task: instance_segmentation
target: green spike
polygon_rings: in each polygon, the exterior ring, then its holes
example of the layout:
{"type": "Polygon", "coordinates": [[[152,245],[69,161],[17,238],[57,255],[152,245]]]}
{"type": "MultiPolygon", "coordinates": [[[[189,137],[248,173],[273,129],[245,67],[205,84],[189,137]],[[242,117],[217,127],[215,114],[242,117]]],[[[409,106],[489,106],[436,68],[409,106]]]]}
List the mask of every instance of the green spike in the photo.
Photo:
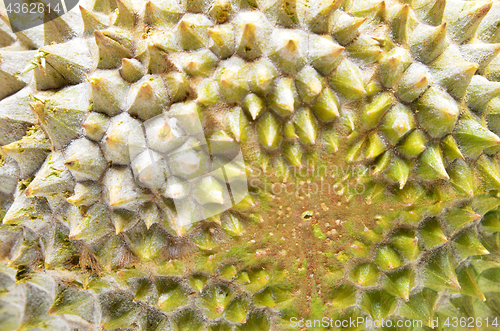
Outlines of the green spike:
{"type": "Polygon", "coordinates": [[[488,188],[496,190],[500,189],[500,168],[496,159],[485,155],[482,155],[477,162],[477,168],[478,172],[481,176],[483,182],[488,188]]]}
{"type": "Polygon", "coordinates": [[[208,32],[207,28],[211,26],[211,22],[205,16],[189,14],[185,14],[182,18],[177,25],[177,33],[179,42],[181,46],[184,50],[196,50],[203,47],[207,46],[208,42],[208,32]]]}
{"type": "Polygon", "coordinates": [[[305,66],[297,75],[295,79],[295,83],[299,94],[303,101],[308,103],[312,101],[322,92],[323,86],[322,78],[313,68],[309,66],[305,66]]]}
{"type": "Polygon", "coordinates": [[[368,130],[375,127],[388,109],[392,107],[395,101],[394,97],[391,93],[385,92],[380,94],[376,97],[369,103],[365,105],[362,117],[362,121],[366,126],[368,130]]]}
{"type": "Polygon", "coordinates": [[[249,283],[245,285],[245,288],[252,293],[255,293],[267,286],[270,281],[270,275],[268,271],[264,269],[255,269],[248,271],[248,274],[250,281],[249,283]]]}
{"type": "MultiPolygon", "coordinates": [[[[222,59],[225,59],[231,56],[234,52],[235,45],[234,44],[234,30],[232,25],[228,24],[224,24],[222,25],[218,25],[214,27],[208,29],[208,34],[211,38],[210,47],[209,45],[211,51],[222,59]]],[[[228,1],[226,0],[218,0],[221,1],[228,1]]]]}
{"type": "Polygon", "coordinates": [[[360,140],[356,143],[350,146],[346,153],[345,158],[345,160],[349,163],[351,163],[359,160],[362,155],[362,152],[365,145],[366,139],[366,138],[360,140]]]}
{"type": "Polygon", "coordinates": [[[434,309],[435,303],[437,299],[437,293],[427,288],[423,288],[422,290],[416,293],[411,295],[408,301],[401,306],[398,313],[402,316],[412,320],[419,320],[424,322],[422,323],[429,326],[429,320],[434,318],[434,309]]]}
{"type": "Polygon", "coordinates": [[[481,22],[477,31],[477,36],[482,40],[488,43],[497,43],[500,41],[499,30],[499,21],[498,8],[498,4],[493,3],[492,9],[488,13],[481,22]]]}
{"type": "Polygon", "coordinates": [[[230,102],[235,102],[240,101],[247,92],[247,85],[246,80],[248,69],[244,61],[238,60],[226,60],[225,66],[224,64],[216,73],[218,80],[221,92],[225,99],[230,102]]]}
{"type": "Polygon", "coordinates": [[[128,108],[127,111],[130,115],[135,116],[145,121],[161,114],[168,102],[167,91],[161,78],[154,76],[145,76],[140,80],[133,84],[131,86],[128,92],[127,99],[128,108]]]}
{"type": "Polygon", "coordinates": [[[20,168],[21,178],[26,178],[41,166],[50,151],[50,144],[44,133],[40,130],[37,130],[32,133],[15,142],[0,147],[0,151],[15,160],[20,168]]]}
{"type": "Polygon", "coordinates": [[[324,122],[329,122],[339,117],[339,108],[340,106],[338,98],[332,90],[328,88],[325,88],[313,104],[312,109],[317,117],[324,122]]]}
{"type": "Polygon", "coordinates": [[[457,273],[457,277],[462,289],[461,293],[465,294],[483,301],[487,300],[478,285],[476,274],[472,266],[463,266],[458,268],[457,273]]]}
{"type": "MultiPolygon", "coordinates": [[[[214,241],[214,237],[212,233],[210,228],[207,228],[202,231],[198,232],[192,239],[193,243],[200,249],[206,251],[210,251],[217,247],[217,243],[214,241]]],[[[221,208],[216,207],[211,209],[207,209],[210,216],[216,212],[220,212],[221,208]]]]}
{"type": "Polygon", "coordinates": [[[252,17],[244,15],[239,15],[240,20],[236,25],[237,30],[236,37],[236,53],[242,57],[251,60],[256,58],[262,55],[264,47],[265,47],[262,38],[265,38],[269,36],[265,31],[269,24],[265,18],[257,14],[258,15],[252,17]]]}
{"type": "Polygon", "coordinates": [[[376,159],[374,164],[375,166],[373,170],[373,175],[377,175],[383,172],[388,167],[391,162],[391,158],[392,158],[390,151],[386,151],[376,159]]]}
{"type": "MultiPolygon", "coordinates": [[[[294,74],[302,68],[306,64],[307,46],[306,42],[307,40],[304,34],[296,32],[296,30],[275,29],[271,35],[269,57],[276,65],[280,67],[283,72],[287,74],[294,74]]],[[[282,1],[284,0],[277,0],[282,1]]]]}
{"type": "Polygon", "coordinates": [[[386,187],[385,183],[380,182],[376,182],[367,186],[366,195],[367,196],[366,200],[367,205],[371,205],[375,202],[379,201],[385,196],[386,192],[386,187]]]}
{"type": "Polygon", "coordinates": [[[188,278],[189,285],[196,290],[201,293],[205,284],[209,278],[203,275],[193,275],[188,278]]]}
{"type": "Polygon", "coordinates": [[[408,179],[410,173],[411,165],[410,163],[398,157],[395,157],[391,166],[387,169],[386,174],[390,179],[399,183],[399,189],[403,189],[408,179]]]}
{"type": "Polygon", "coordinates": [[[462,151],[465,156],[474,158],[480,155],[485,148],[496,146],[500,144],[500,138],[492,132],[490,131],[470,116],[462,116],[457,125],[455,131],[455,137],[462,150],[462,151]]]}
{"type": "Polygon", "coordinates": [[[445,168],[443,159],[441,149],[438,144],[432,144],[426,148],[426,150],[419,155],[419,165],[417,171],[418,176],[424,179],[428,180],[445,179],[449,179],[448,175],[445,168]]]}
{"type": "Polygon", "coordinates": [[[99,147],[96,143],[90,141],[84,138],[81,138],[73,141],[66,149],[65,154],[64,165],[68,168],[75,179],[79,181],[90,180],[98,181],[107,166],[107,164],[99,147]]]}
{"type": "Polygon", "coordinates": [[[231,301],[234,297],[234,293],[230,289],[225,286],[216,285],[205,288],[199,298],[199,305],[204,308],[205,312],[210,319],[216,319],[222,316],[225,310],[231,301]]]}
{"type": "Polygon", "coordinates": [[[277,306],[276,302],[273,297],[271,291],[268,287],[261,292],[258,293],[254,295],[253,299],[256,306],[267,307],[274,308],[277,306]]]}
{"type": "Polygon", "coordinates": [[[450,255],[449,251],[445,248],[441,248],[433,253],[427,260],[425,267],[425,274],[424,285],[429,288],[436,291],[442,291],[446,289],[454,289],[459,290],[461,289],[455,273],[455,268],[452,257],[450,255]]]}
{"type": "Polygon", "coordinates": [[[459,114],[459,110],[455,101],[447,94],[443,91],[433,86],[432,86],[419,98],[415,104],[417,111],[418,109],[417,117],[418,121],[429,134],[433,137],[440,137],[451,132],[459,114]]]}
{"type": "Polygon", "coordinates": [[[374,131],[368,135],[368,140],[366,146],[365,153],[365,157],[368,159],[373,159],[375,158],[381,154],[387,149],[385,144],[378,133],[374,131]]]}
{"type": "Polygon", "coordinates": [[[165,312],[169,312],[179,308],[187,304],[188,300],[187,291],[179,284],[175,280],[157,277],[155,280],[155,286],[157,290],[158,294],[158,302],[157,304],[158,308],[165,312]]]}
{"type": "Polygon", "coordinates": [[[500,232],[500,221],[499,214],[496,212],[490,212],[485,215],[481,221],[481,229],[489,233],[500,232]]]}
{"type": "Polygon", "coordinates": [[[430,84],[430,75],[428,70],[424,65],[414,63],[409,66],[402,76],[398,83],[396,88],[398,95],[403,101],[410,102],[414,101],[427,90],[430,84]]]}
{"type": "Polygon", "coordinates": [[[479,288],[483,290],[485,293],[488,292],[499,292],[499,288],[498,284],[500,283],[500,268],[490,268],[482,272],[478,280],[478,284],[479,288]]]}
{"type": "Polygon", "coordinates": [[[197,97],[196,100],[197,103],[202,106],[209,106],[214,105],[220,103],[221,99],[219,92],[219,88],[217,82],[210,79],[206,79],[201,81],[197,87],[196,92],[197,97]]]}
{"type": "Polygon", "coordinates": [[[453,241],[453,246],[459,255],[461,260],[462,260],[470,256],[491,254],[481,243],[478,239],[478,235],[475,229],[468,229],[456,236],[453,241]]]}
{"type": "Polygon", "coordinates": [[[447,172],[450,177],[450,182],[454,187],[458,191],[469,196],[469,197],[473,197],[475,188],[475,181],[474,174],[465,161],[459,159],[451,164],[448,168],[447,172]]]}
{"type": "MultiPolygon", "coordinates": [[[[124,209],[118,210],[113,210],[112,215],[112,221],[117,235],[125,231],[129,230],[135,226],[139,220],[136,214],[124,209]]],[[[115,199],[111,201],[111,205],[113,208],[113,202],[115,201],[120,197],[116,197],[115,199]]]]}
{"type": "Polygon", "coordinates": [[[340,285],[333,288],[330,296],[331,298],[331,302],[332,306],[336,309],[341,310],[356,303],[356,296],[357,292],[355,286],[348,283],[344,283],[340,285]]]}
{"type": "Polygon", "coordinates": [[[288,143],[289,144],[285,144],[283,149],[283,153],[289,163],[293,166],[297,167],[301,167],[302,166],[302,162],[303,152],[300,146],[301,145],[288,143]]]}
{"type": "Polygon", "coordinates": [[[420,201],[425,193],[423,187],[418,184],[411,183],[407,183],[403,189],[396,192],[397,197],[407,205],[414,205],[420,201]]]}
{"type": "Polygon", "coordinates": [[[156,203],[149,201],[150,202],[146,202],[143,206],[142,205],[139,211],[140,218],[143,220],[147,230],[149,230],[153,224],[158,223],[161,218],[159,209],[156,203]]]}
{"type": "Polygon", "coordinates": [[[444,216],[445,220],[445,223],[451,231],[451,233],[455,233],[458,230],[464,227],[471,225],[473,221],[477,220],[480,216],[467,206],[461,208],[457,207],[451,208],[447,210],[444,216]]]}
{"type": "Polygon", "coordinates": [[[249,314],[248,322],[244,324],[236,326],[234,329],[236,331],[246,331],[255,330],[270,331],[272,330],[271,323],[268,318],[266,313],[254,311],[249,314]]]}
{"type": "Polygon", "coordinates": [[[491,8],[492,4],[491,2],[485,3],[465,3],[458,13],[458,15],[450,19],[449,28],[449,33],[454,40],[461,44],[468,40],[474,36],[478,28],[481,21],[491,8]]]}
{"type": "Polygon", "coordinates": [[[48,231],[47,236],[43,240],[45,249],[44,250],[44,264],[46,269],[53,269],[57,267],[62,267],[75,253],[76,248],[74,244],[69,239],[66,233],[66,228],[62,229],[55,227],[48,231]]]}
{"type": "Polygon", "coordinates": [[[365,263],[356,266],[351,270],[349,278],[354,282],[360,286],[372,286],[377,284],[379,278],[380,272],[376,265],[371,263],[365,263]]]}
{"type": "Polygon", "coordinates": [[[388,111],[383,120],[380,127],[382,131],[391,143],[395,144],[405,135],[415,127],[415,122],[412,111],[404,105],[398,103],[398,104],[388,111]]]}
{"type": "Polygon", "coordinates": [[[460,47],[460,51],[463,57],[468,61],[475,63],[479,66],[478,71],[482,74],[484,74],[486,68],[491,62],[500,52],[500,44],[489,44],[478,42],[474,43],[466,44],[460,47]]]}
{"type": "Polygon", "coordinates": [[[116,0],[117,8],[117,13],[116,18],[113,24],[116,26],[126,28],[134,28],[136,19],[136,14],[133,8],[133,4],[131,0],[116,0]]]}
{"type": "Polygon", "coordinates": [[[446,162],[446,163],[450,163],[452,161],[456,159],[464,159],[464,157],[461,152],[455,140],[452,135],[448,135],[442,140],[441,145],[446,162]]]}
{"type": "Polygon", "coordinates": [[[447,26],[445,22],[442,25],[435,27],[426,26],[422,24],[415,28],[410,38],[410,48],[414,56],[420,61],[426,64],[430,63],[443,53],[447,46],[446,38],[447,26]]]}
{"type": "Polygon", "coordinates": [[[224,314],[224,318],[230,322],[239,323],[247,323],[247,318],[246,318],[249,307],[249,303],[241,297],[237,297],[236,299],[232,301],[226,310],[224,314]]]}
{"type": "Polygon", "coordinates": [[[101,30],[106,28],[108,22],[106,22],[107,17],[103,16],[99,14],[88,10],[81,6],[79,7],[83,21],[84,27],[84,35],[88,36],[92,36],[96,30],[101,30]]]}
{"type": "Polygon", "coordinates": [[[349,60],[344,59],[339,65],[333,72],[330,77],[330,81],[335,90],[339,92],[347,98],[352,99],[357,99],[361,98],[366,95],[366,91],[364,86],[364,82],[359,68],[358,66],[349,60]]]}
{"type": "Polygon", "coordinates": [[[243,223],[242,222],[236,214],[229,212],[223,215],[221,222],[221,227],[232,236],[240,236],[245,232],[243,223]]]}
{"type": "Polygon", "coordinates": [[[403,261],[399,255],[394,249],[387,245],[378,248],[374,260],[377,265],[383,270],[390,270],[398,267],[402,265],[403,261]]]}
{"type": "Polygon", "coordinates": [[[24,193],[27,196],[37,196],[41,197],[48,196],[59,193],[66,193],[72,191],[74,184],[70,175],[62,161],[63,161],[61,153],[53,152],[48,157],[38,172],[33,180],[27,187],[24,193]]]}
{"type": "Polygon", "coordinates": [[[260,59],[255,61],[249,71],[249,78],[248,76],[250,90],[259,95],[265,95],[270,92],[273,87],[274,81],[277,75],[277,71],[269,60],[265,59],[260,59]]]}
{"type": "Polygon", "coordinates": [[[173,25],[180,17],[183,13],[180,4],[175,1],[164,1],[159,3],[157,2],[147,1],[145,7],[144,18],[144,22],[150,25],[155,26],[164,26],[168,27],[173,25]]]}
{"type": "Polygon", "coordinates": [[[362,297],[361,306],[372,316],[373,320],[380,321],[385,320],[394,310],[396,306],[396,301],[394,297],[383,290],[376,290],[372,291],[367,291],[363,293],[362,297]]]}
{"type": "Polygon", "coordinates": [[[340,143],[340,139],[338,133],[333,129],[323,130],[322,137],[323,145],[329,153],[334,153],[338,151],[340,143]]]}
{"type": "Polygon", "coordinates": [[[367,86],[366,85],[367,97],[372,97],[378,94],[382,91],[382,86],[378,80],[371,80],[373,81],[369,82],[367,86]]]}
{"type": "Polygon", "coordinates": [[[397,146],[398,150],[407,156],[412,157],[418,156],[421,153],[426,149],[427,139],[424,133],[420,130],[414,130],[399,142],[397,146]]]}
{"type": "Polygon", "coordinates": [[[472,79],[471,83],[467,92],[468,100],[468,104],[471,109],[481,112],[485,110],[487,103],[492,99],[500,96],[500,82],[490,82],[485,78],[481,76],[475,75],[472,79]]]}
{"type": "Polygon", "coordinates": [[[280,146],[282,138],[282,131],[281,124],[275,116],[270,113],[266,113],[261,116],[257,123],[257,132],[258,138],[260,142],[266,149],[275,150],[280,146]]]}
{"type": "Polygon", "coordinates": [[[294,122],[295,132],[297,133],[298,137],[304,144],[309,145],[315,145],[318,134],[318,126],[317,121],[313,115],[309,108],[301,108],[297,113],[294,118],[294,122]]]}
{"type": "Polygon", "coordinates": [[[94,35],[96,43],[99,49],[99,58],[98,69],[110,69],[119,67],[122,61],[122,58],[128,58],[132,57],[131,46],[131,41],[129,37],[121,33],[117,33],[116,31],[109,31],[104,30],[100,31],[95,31],[94,35]]]}
{"type": "Polygon", "coordinates": [[[422,0],[413,2],[413,6],[418,17],[427,23],[434,26],[439,25],[442,23],[443,16],[446,5],[446,0],[422,0]]]}
{"type": "Polygon", "coordinates": [[[89,293],[82,291],[78,291],[76,287],[73,286],[62,289],[56,296],[48,312],[50,314],[68,314],[75,315],[79,316],[83,318],[87,317],[92,316],[93,312],[94,298],[89,293]]]}
{"type": "Polygon", "coordinates": [[[276,112],[279,115],[283,117],[291,114],[297,109],[298,105],[298,95],[295,88],[294,84],[293,79],[289,78],[282,78],[277,81],[276,87],[269,97],[268,101],[270,108],[276,112]]]}
{"type": "Polygon", "coordinates": [[[446,236],[441,229],[439,221],[435,218],[431,218],[430,220],[425,221],[425,223],[420,226],[419,231],[421,238],[422,236],[424,246],[426,249],[430,249],[447,242],[446,236]]]}
{"type": "Polygon", "coordinates": [[[87,79],[91,87],[92,95],[92,110],[106,114],[110,116],[114,116],[122,112],[124,107],[125,97],[128,87],[128,85],[116,71],[109,71],[102,72],[97,72],[90,76],[87,79]]]}
{"type": "Polygon", "coordinates": [[[185,55],[182,60],[182,68],[188,75],[206,77],[210,76],[217,63],[217,57],[210,51],[206,49],[201,50],[186,54],[185,55]]]}
{"type": "Polygon", "coordinates": [[[92,8],[95,11],[102,12],[106,14],[108,14],[116,8],[114,1],[106,0],[94,0],[90,2],[93,3],[92,8]]]}
{"type": "Polygon", "coordinates": [[[346,47],[349,54],[352,58],[361,60],[367,63],[373,63],[379,61],[382,56],[383,52],[380,41],[374,38],[362,35],[361,35],[346,47]]]}
{"type": "Polygon", "coordinates": [[[167,243],[167,241],[162,231],[159,231],[159,228],[155,226],[149,230],[144,222],[139,222],[135,227],[128,231],[126,235],[130,242],[129,246],[137,257],[142,261],[150,261],[154,259],[159,256],[160,252],[167,243]]]}
{"type": "Polygon", "coordinates": [[[365,16],[371,17],[374,21],[378,18],[384,19],[385,15],[386,5],[384,1],[374,0],[376,1],[368,1],[361,3],[355,2],[355,1],[351,3],[351,7],[349,8],[349,12],[356,16],[362,16],[367,17],[365,16]]]}
{"type": "MultiPolygon", "coordinates": [[[[163,50],[162,46],[157,43],[151,43],[144,46],[144,51],[137,56],[147,69],[147,73],[154,74],[161,74],[167,71],[171,68],[172,64],[169,60],[167,53],[163,50]]],[[[199,54],[192,54],[194,55],[184,57],[181,60],[185,59],[187,63],[181,63],[182,69],[190,74],[193,72],[193,74],[199,72],[196,70],[202,70],[207,68],[202,67],[205,62],[199,58],[199,54]]]]}
{"type": "Polygon", "coordinates": [[[342,59],[342,53],[345,48],[341,46],[334,42],[332,38],[328,36],[311,35],[309,38],[309,52],[308,56],[313,67],[323,75],[327,75],[334,69],[338,66],[342,59]]]}
{"type": "Polygon", "coordinates": [[[285,1],[287,0],[276,0],[278,1],[273,1],[265,5],[263,9],[266,14],[272,17],[282,26],[290,28],[296,26],[299,22],[299,18],[297,15],[298,4],[300,5],[297,0],[285,1]]]}
{"type": "Polygon", "coordinates": [[[198,181],[195,185],[194,196],[200,204],[221,204],[221,205],[225,204],[227,198],[227,189],[218,181],[214,177],[208,176],[198,181]]]}
{"type": "Polygon", "coordinates": [[[335,24],[333,28],[332,33],[334,37],[339,43],[343,45],[347,45],[357,37],[359,33],[359,27],[365,22],[367,18],[360,18],[354,17],[346,13],[342,12],[343,13],[338,12],[334,14],[335,18],[335,24]]]}
{"type": "Polygon", "coordinates": [[[408,51],[404,49],[399,47],[395,47],[381,58],[380,63],[381,78],[383,85],[390,88],[394,86],[401,76],[411,63],[411,56],[408,51]]]}
{"type": "Polygon", "coordinates": [[[100,199],[101,195],[101,186],[95,183],[91,182],[89,183],[76,183],[74,190],[74,194],[66,199],[68,202],[76,206],[89,206],[95,203],[100,199]]]}
{"type": "Polygon", "coordinates": [[[255,120],[266,111],[266,105],[264,100],[255,94],[251,93],[244,98],[243,103],[243,109],[251,116],[253,120],[255,120]]]}
{"type": "MultiPolygon", "coordinates": [[[[35,56],[35,61],[44,61],[46,54],[42,52],[26,51],[6,51],[1,53],[0,54],[0,84],[2,85],[2,89],[0,92],[0,100],[21,90],[31,80],[31,76],[28,72],[34,65],[33,56],[35,56]]],[[[51,86],[42,86],[45,88],[51,88],[51,86]]],[[[61,87],[64,85],[59,85],[56,87],[61,87]]]]}
{"type": "Polygon", "coordinates": [[[413,11],[411,10],[409,5],[405,4],[398,9],[394,11],[391,17],[391,22],[392,32],[394,37],[398,42],[403,43],[407,43],[410,35],[412,31],[419,22],[413,17],[412,18],[413,11]]]}
{"type": "Polygon", "coordinates": [[[341,6],[342,0],[330,0],[328,1],[323,1],[319,3],[315,6],[311,6],[307,15],[307,19],[306,20],[307,24],[312,31],[317,34],[321,34],[328,33],[328,20],[330,14],[341,6]]]}
{"type": "Polygon", "coordinates": [[[433,76],[439,84],[447,89],[451,95],[461,99],[465,96],[470,83],[474,75],[478,68],[477,64],[472,62],[464,61],[458,49],[452,48],[450,47],[441,54],[436,60],[431,63],[429,67],[433,76]]]}
{"type": "Polygon", "coordinates": [[[84,215],[81,210],[68,216],[71,226],[69,237],[72,240],[92,240],[100,238],[105,235],[110,233],[114,230],[111,224],[109,212],[104,204],[98,203],[90,207],[84,215]]]}
{"type": "Polygon", "coordinates": [[[291,119],[284,124],[283,133],[284,131],[284,138],[288,140],[293,141],[298,137],[295,131],[295,128],[294,123],[291,119]]]}
{"type": "Polygon", "coordinates": [[[82,85],[78,85],[65,88],[54,94],[50,97],[44,100],[39,99],[30,105],[32,109],[38,117],[42,128],[46,131],[52,145],[55,149],[60,149],[67,145],[71,140],[76,138],[80,135],[81,127],[81,122],[83,115],[87,110],[88,100],[82,85]]]}
{"type": "Polygon", "coordinates": [[[119,71],[121,75],[127,82],[132,83],[136,82],[137,81],[144,76],[145,72],[145,68],[144,67],[138,60],[132,59],[123,58],[122,61],[122,65],[119,71]]]}
{"type": "Polygon", "coordinates": [[[171,72],[173,73],[168,73],[165,77],[165,81],[168,92],[172,102],[177,102],[183,100],[186,96],[189,89],[189,83],[188,79],[184,74],[176,72],[171,72]]]}
{"type": "Polygon", "coordinates": [[[419,240],[416,234],[413,230],[399,230],[391,236],[390,241],[391,245],[393,245],[406,259],[411,260],[415,260],[420,254],[419,244],[419,240]]]}

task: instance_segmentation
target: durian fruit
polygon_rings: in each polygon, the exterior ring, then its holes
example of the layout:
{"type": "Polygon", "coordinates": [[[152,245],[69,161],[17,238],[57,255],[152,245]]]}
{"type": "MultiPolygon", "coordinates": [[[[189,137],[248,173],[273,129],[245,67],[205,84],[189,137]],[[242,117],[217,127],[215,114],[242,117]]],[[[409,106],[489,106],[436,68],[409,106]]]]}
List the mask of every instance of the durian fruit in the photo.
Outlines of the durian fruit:
{"type": "Polygon", "coordinates": [[[500,73],[500,1],[385,0],[83,0],[79,7],[45,24],[13,34],[5,9],[0,8],[0,325],[2,330],[295,330],[300,319],[306,329],[348,330],[496,330],[500,321],[500,73]],[[328,325],[307,324],[327,317],[328,325]]]}

